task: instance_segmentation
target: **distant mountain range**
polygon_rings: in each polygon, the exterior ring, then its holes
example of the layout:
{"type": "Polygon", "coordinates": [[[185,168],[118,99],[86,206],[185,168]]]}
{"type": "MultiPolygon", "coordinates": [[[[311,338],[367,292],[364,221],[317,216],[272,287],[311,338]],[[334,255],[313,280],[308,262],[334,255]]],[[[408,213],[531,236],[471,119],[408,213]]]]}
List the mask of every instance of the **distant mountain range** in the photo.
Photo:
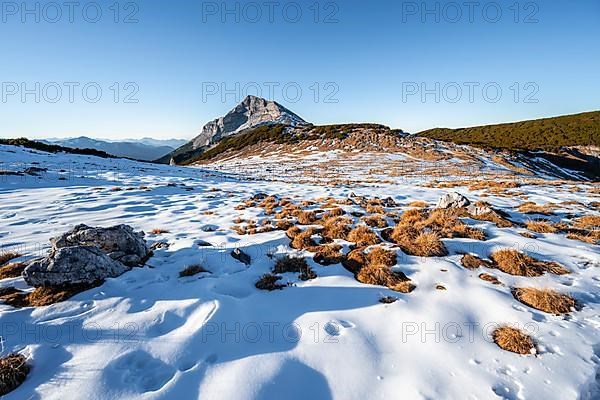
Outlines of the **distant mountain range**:
{"type": "Polygon", "coordinates": [[[264,125],[282,125],[294,127],[309,125],[302,118],[278,103],[254,96],[247,96],[241,103],[224,116],[216,119],[206,124],[198,136],[169,154],[156,161],[168,164],[172,160],[176,163],[189,163],[218,142],[231,136],[243,133],[264,125]]]}
{"type": "Polygon", "coordinates": [[[186,140],[170,139],[172,140],[160,140],[148,138],[138,139],[132,139],[124,141],[113,141],[94,139],[88,137],[82,136],[83,137],[62,139],[54,138],[48,139],[41,141],[49,144],[53,144],[65,147],[77,149],[92,149],[104,152],[117,157],[122,157],[146,161],[151,161],[161,157],[169,153],[186,142],[186,140]]]}

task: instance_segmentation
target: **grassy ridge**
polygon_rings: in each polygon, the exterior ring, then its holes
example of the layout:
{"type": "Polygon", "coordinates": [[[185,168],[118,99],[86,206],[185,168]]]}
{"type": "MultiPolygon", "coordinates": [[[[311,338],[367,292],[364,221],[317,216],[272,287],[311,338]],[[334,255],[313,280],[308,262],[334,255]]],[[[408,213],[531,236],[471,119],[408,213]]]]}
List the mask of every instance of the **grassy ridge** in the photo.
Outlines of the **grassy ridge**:
{"type": "Polygon", "coordinates": [[[437,128],[421,132],[417,135],[439,140],[488,148],[498,148],[518,151],[535,150],[555,151],[565,146],[584,146],[591,145],[600,146],[600,111],[564,116],[519,122],[457,129],[437,128]]]}

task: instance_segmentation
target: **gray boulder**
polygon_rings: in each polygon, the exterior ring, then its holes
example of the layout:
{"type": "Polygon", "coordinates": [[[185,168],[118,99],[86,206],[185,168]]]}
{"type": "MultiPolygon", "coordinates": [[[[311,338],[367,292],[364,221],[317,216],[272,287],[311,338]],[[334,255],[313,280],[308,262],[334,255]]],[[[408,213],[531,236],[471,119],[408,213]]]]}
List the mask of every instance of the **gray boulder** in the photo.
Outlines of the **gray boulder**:
{"type": "Polygon", "coordinates": [[[74,229],[60,236],[50,240],[53,247],[53,252],[62,248],[76,246],[96,246],[111,258],[129,266],[136,266],[142,264],[144,259],[147,257],[150,251],[144,240],[144,232],[135,232],[132,227],[125,225],[119,225],[107,228],[90,227],[86,225],[82,224],[76,226],[74,229]]]}
{"type": "Polygon", "coordinates": [[[23,274],[25,281],[30,285],[35,287],[46,286],[55,286],[67,284],[72,284],[91,283],[113,277],[119,276],[131,268],[118,261],[114,260],[108,256],[96,246],[75,246],[59,248],[49,256],[40,260],[37,260],[28,265],[23,274]]]}
{"type": "Polygon", "coordinates": [[[463,208],[469,206],[471,203],[466,197],[456,192],[446,194],[440,198],[435,208],[445,209],[456,208],[463,208]]]}

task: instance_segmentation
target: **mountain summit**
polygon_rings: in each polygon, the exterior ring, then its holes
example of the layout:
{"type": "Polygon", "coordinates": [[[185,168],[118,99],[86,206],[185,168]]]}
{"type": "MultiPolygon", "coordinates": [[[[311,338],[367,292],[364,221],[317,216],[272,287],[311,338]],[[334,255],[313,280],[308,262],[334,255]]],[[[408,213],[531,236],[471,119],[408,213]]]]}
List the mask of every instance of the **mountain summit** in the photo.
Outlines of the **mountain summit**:
{"type": "Polygon", "coordinates": [[[281,124],[291,126],[298,126],[307,125],[307,122],[291,111],[274,101],[270,101],[262,98],[249,95],[242,102],[224,116],[216,119],[206,124],[199,135],[186,144],[159,160],[159,162],[168,162],[172,159],[177,162],[187,159],[203,152],[226,137],[238,134],[263,125],[281,124]]]}

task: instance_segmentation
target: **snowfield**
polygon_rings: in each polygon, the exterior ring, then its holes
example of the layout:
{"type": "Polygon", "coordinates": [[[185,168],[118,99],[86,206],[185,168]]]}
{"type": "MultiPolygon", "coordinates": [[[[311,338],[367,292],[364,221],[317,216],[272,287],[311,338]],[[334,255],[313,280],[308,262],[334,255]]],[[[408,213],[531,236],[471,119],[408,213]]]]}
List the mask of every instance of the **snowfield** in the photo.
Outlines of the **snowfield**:
{"type": "MultiPolygon", "coordinates": [[[[422,200],[433,206],[443,194],[456,190],[472,200],[485,200],[508,213],[515,222],[528,219],[514,208],[526,201],[560,204],[552,220],[599,213],[585,206],[600,199],[596,185],[579,183],[523,185],[514,190],[522,197],[496,195],[460,187],[452,188],[428,187],[426,176],[409,180],[399,176],[352,186],[301,183],[293,164],[255,162],[235,165],[236,170],[166,166],[67,154],[51,154],[10,146],[0,146],[0,170],[20,171],[33,166],[48,169],[38,175],[0,175],[0,250],[23,253],[22,261],[46,255],[50,239],[80,224],[106,227],[123,223],[145,232],[149,243],[164,241],[170,246],[157,249],[144,268],[137,268],[66,301],[44,307],[19,309],[0,303],[1,355],[18,352],[27,356],[31,371],[23,384],[4,398],[14,399],[370,399],[600,399],[600,246],[565,238],[563,234],[537,234],[535,239],[520,235],[524,228],[500,228],[490,222],[468,219],[469,225],[485,230],[489,240],[442,239],[451,254],[445,257],[418,257],[406,255],[397,247],[398,267],[417,287],[408,295],[360,282],[340,264],[322,266],[314,262],[310,253],[292,249],[284,230],[242,236],[231,230],[236,218],[260,220],[266,218],[261,207],[235,208],[256,194],[265,193],[298,202],[331,196],[339,200],[355,195],[395,199],[402,213],[411,201],[422,200]],[[509,275],[498,270],[467,270],[459,263],[464,251],[486,259],[493,250],[510,247],[540,259],[558,262],[572,272],[566,275],[546,274],[536,278],[509,275]],[[583,307],[564,316],[551,315],[527,306],[512,298],[511,287],[552,288],[572,295],[583,307]],[[319,277],[301,282],[294,273],[282,274],[289,287],[271,292],[258,290],[253,284],[273,267],[275,259],[285,254],[304,256],[319,277]],[[529,333],[537,344],[537,354],[520,355],[500,349],[490,338],[493,328],[509,323],[529,333]],[[179,271],[192,264],[200,264],[210,272],[180,279],[179,271]],[[230,252],[238,247],[253,258],[249,267],[231,257],[230,252]],[[482,272],[494,273],[504,285],[494,285],[477,277],[482,272]],[[399,300],[389,305],[378,302],[381,296],[395,296],[399,300]],[[169,233],[150,234],[157,227],[169,233]],[[255,169],[268,164],[259,175],[255,169]]],[[[0,280],[0,287],[28,288],[22,278],[0,280]]],[[[342,205],[347,212],[360,210],[357,206],[342,205]]],[[[368,175],[363,169],[356,176],[368,175]]]]}

